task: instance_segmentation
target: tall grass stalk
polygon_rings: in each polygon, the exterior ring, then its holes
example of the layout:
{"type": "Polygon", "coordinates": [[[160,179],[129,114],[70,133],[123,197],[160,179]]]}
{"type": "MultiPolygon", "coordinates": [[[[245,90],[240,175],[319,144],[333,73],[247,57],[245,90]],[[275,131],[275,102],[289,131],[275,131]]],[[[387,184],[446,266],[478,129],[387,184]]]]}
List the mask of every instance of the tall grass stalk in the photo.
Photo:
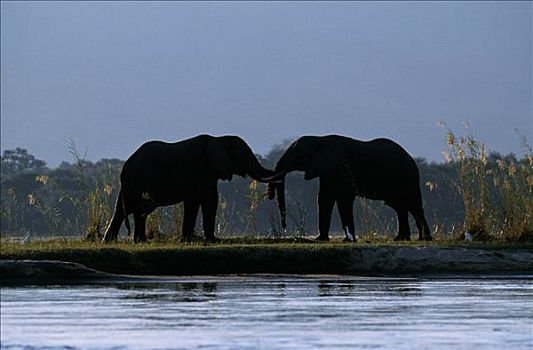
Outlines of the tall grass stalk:
{"type": "Polygon", "coordinates": [[[281,238],[285,236],[285,231],[281,225],[281,221],[279,211],[277,205],[271,202],[266,206],[266,217],[269,227],[268,236],[275,238],[281,238]]]}
{"type": "Polygon", "coordinates": [[[222,196],[220,196],[217,213],[216,228],[216,235],[222,238],[230,235],[233,227],[233,222],[235,211],[234,205],[232,205],[222,196]]]}
{"type": "Polygon", "coordinates": [[[497,165],[493,172],[493,181],[496,199],[500,204],[497,211],[498,227],[503,238],[510,241],[516,241],[533,237],[533,156],[530,151],[526,156],[525,161],[518,161],[514,159],[497,159],[497,165]]]}
{"type": "Polygon", "coordinates": [[[180,203],[173,206],[172,209],[173,216],[173,220],[176,226],[175,225],[176,231],[176,236],[178,240],[182,238],[183,238],[183,231],[184,211],[184,207],[183,203],[180,203]]]}
{"type": "Polygon", "coordinates": [[[45,221],[54,234],[58,234],[60,227],[61,219],[63,216],[61,207],[58,205],[65,204],[72,206],[76,214],[71,218],[66,218],[63,224],[69,230],[81,228],[79,220],[80,220],[82,215],[79,211],[84,209],[80,206],[79,199],[67,192],[60,183],[53,178],[47,175],[37,175],[34,180],[45,188],[51,193],[57,195],[57,206],[44,200],[35,192],[28,194],[28,204],[36,209],[45,219],[45,221]]]}
{"type": "Polygon", "coordinates": [[[287,212],[289,219],[293,222],[295,229],[295,235],[298,237],[305,237],[305,232],[308,214],[306,209],[304,205],[300,202],[296,201],[295,205],[295,209],[289,208],[287,212]]]}
{"type": "Polygon", "coordinates": [[[457,138],[449,128],[446,135],[448,150],[445,154],[445,159],[452,167],[455,172],[456,177],[456,181],[455,185],[461,197],[465,212],[464,229],[468,232],[479,237],[486,235],[488,231],[491,207],[489,209],[489,196],[486,173],[487,169],[487,157],[485,144],[481,141],[476,139],[471,135],[457,138]]]}
{"type": "MultiPolygon", "coordinates": [[[[18,210],[18,202],[16,193],[15,189],[11,187],[6,190],[8,195],[6,199],[1,208],[0,215],[0,221],[6,222],[7,233],[12,233],[15,231],[16,223],[16,216],[19,211],[22,216],[23,210],[18,210]]],[[[23,221],[21,217],[21,222],[23,221]]]]}
{"type": "Polygon", "coordinates": [[[384,221],[385,216],[383,204],[361,197],[356,197],[354,202],[355,220],[359,220],[360,224],[360,229],[362,233],[373,234],[387,232],[393,232],[396,228],[394,225],[397,221],[394,216],[393,220],[384,221]]]}
{"type": "Polygon", "coordinates": [[[248,194],[247,196],[250,202],[249,207],[249,211],[248,226],[252,233],[257,233],[257,212],[262,196],[258,187],[258,183],[256,180],[252,180],[248,187],[248,194]]]}
{"type": "Polygon", "coordinates": [[[159,240],[161,237],[161,229],[163,218],[162,212],[163,208],[158,208],[152,212],[147,218],[146,223],[146,238],[151,239],[159,240]]]}
{"type": "Polygon", "coordinates": [[[533,235],[533,153],[528,145],[524,142],[525,157],[519,161],[513,156],[502,157],[496,154],[487,155],[485,144],[471,135],[457,138],[449,128],[446,134],[448,150],[444,155],[447,162],[455,172],[454,183],[461,197],[464,208],[464,231],[470,233],[474,239],[486,239],[490,236],[513,241],[522,240],[533,235]]]}

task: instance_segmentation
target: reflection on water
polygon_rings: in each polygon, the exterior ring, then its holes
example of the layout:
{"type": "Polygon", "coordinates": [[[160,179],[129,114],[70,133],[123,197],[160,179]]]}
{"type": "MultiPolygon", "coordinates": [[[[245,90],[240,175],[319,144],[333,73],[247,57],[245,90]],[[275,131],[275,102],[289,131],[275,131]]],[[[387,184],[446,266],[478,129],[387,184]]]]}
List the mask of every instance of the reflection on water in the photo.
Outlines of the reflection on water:
{"type": "Polygon", "coordinates": [[[366,349],[371,348],[416,349],[533,349],[533,277],[473,279],[400,279],[333,277],[236,276],[211,278],[191,278],[143,283],[122,283],[94,286],[1,288],[1,349],[188,349],[366,349]]]}

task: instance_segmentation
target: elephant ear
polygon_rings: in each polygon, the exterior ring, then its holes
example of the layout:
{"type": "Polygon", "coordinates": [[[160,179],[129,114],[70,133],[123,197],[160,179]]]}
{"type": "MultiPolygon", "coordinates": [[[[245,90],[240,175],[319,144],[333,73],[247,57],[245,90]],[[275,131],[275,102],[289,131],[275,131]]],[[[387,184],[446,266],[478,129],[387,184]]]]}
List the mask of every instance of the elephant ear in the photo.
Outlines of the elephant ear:
{"type": "Polygon", "coordinates": [[[232,170],[233,170],[232,162],[228,153],[225,145],[221,140],[215,139],[210,142],[207,146],[206,151],[208,161],[210,165],[219,179],[231,181],[233,174],[232,170]]]}
{"type": "Polygon", "coordinates": [[[346,153],[344,149],[337,145],[325,145],[316,151],[310,160],[304,176],[305,180],[308,180],[334,173],[335,171],[339,171],[346,162],[346,153]]]}

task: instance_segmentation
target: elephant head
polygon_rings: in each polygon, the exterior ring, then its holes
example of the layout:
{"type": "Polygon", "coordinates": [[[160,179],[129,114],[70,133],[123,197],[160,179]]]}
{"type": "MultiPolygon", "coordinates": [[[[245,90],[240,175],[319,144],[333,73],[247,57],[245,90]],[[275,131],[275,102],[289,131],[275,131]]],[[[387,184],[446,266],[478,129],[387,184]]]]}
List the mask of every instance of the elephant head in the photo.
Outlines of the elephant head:
{"type": "Polygon", "coordinates": [[[348,157],[346,147],[337,140],[333,140],[327,137],[309,136],[303,136],[292,143],[278,161],[275,170],[275,174],[267,179],[269,182],[269,198],[273,198],[277,193],[280,214],[283,228],[286,228],[285,180],[286,173],[293,171],[301,171],[305,172],[304,179],[308,180],[333,173],[344,166],[348,161],[348,157]]]}
{"type": "Polygon", "coordinates": [[[255,180],[266,182],[264,179],[274,174],[274,172],[263,167],[259,162],[251,149],[244,140],[237,136],[223,136],[213,138],[207,145],[206,152],[208,163],[212,167],[217,178],[224,180],[231,180],[234,174],[242,177],[249,176],[255,180]]]}

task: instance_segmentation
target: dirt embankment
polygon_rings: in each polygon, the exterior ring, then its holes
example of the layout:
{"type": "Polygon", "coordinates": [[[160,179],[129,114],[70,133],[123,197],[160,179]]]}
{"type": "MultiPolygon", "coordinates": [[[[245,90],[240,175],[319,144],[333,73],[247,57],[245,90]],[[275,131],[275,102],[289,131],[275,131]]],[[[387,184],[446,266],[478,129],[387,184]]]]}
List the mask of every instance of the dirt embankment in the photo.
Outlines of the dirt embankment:
{"type": "Polygon", "coordinates": [[[2,284],[19,283],[34,283],[38,284],[42,283],[49,284],[68,282],[91,283],[101,281],[108,281],[116,278],[120,278],[119,276],[91,269],[81,264],[54,260],[0,260],[0,273],[2,284]]]}
{"type": "Polygon", "coordinates": [[[91,249],[61,249],[8,254],[1,253],[0,273],[2,284],[14,282],[42,283],[105,281],[122,278],[116,274],[139,275],[163,275],[172,276],[258,273],[283,274],[341,274],[375,276],[389,276],[404,275],[417,276],[428,275],[533,273],[533,250],[529,249],[518,250],[461,248],[417,247],[356,247],[343,245],[329,247],[305,246],[281,247],[269,246],[205,247],[170,249],[160,248],[136,250],[131,251],[113,248],[91,249]]]}

